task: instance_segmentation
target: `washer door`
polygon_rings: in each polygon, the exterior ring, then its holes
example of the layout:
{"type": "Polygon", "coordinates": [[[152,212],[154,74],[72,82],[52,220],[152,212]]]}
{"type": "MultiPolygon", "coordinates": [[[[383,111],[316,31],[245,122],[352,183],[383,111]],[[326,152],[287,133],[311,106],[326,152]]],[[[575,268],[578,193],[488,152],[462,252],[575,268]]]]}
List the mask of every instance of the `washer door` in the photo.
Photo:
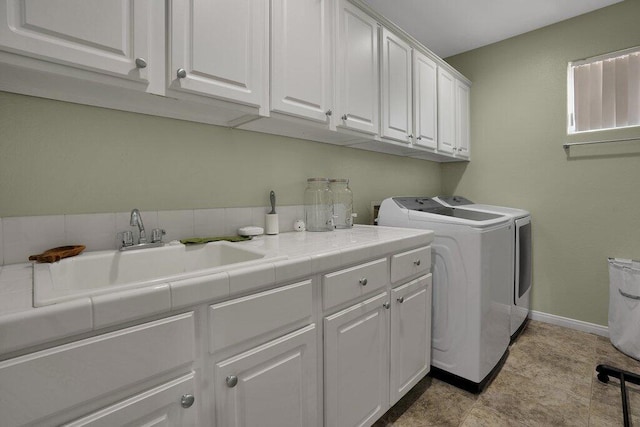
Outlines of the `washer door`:
{"type": "Polygon", "coordinates": [[[515,224],[516,229],[515,256],[515,281],[514,304],[517,306],[522,307],[528,310],[529,306],[529,295],[532,282],[531,247],[531,217],[523,217],[525,218],[516,219],[515,224]]]}

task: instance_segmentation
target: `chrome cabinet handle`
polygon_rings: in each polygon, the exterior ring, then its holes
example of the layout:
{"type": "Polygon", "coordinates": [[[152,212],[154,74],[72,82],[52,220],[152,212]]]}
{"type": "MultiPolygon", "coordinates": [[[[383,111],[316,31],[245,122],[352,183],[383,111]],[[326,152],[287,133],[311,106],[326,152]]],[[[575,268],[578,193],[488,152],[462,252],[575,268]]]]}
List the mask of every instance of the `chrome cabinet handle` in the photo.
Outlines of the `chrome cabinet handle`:
{"type": "Polygon", "coordinates": [[[184,408],[189,408],[193,405],[195,401],[195,397],[193,395],[189,394],[184,394],[181,398],[181,406],[184,408]]]}
{"type": "Polygon", "coordinates": [[[404,297],[401,297],[396,300],[400,303],[403,303],[404,301],[404,297]]]}
{"type": "Polygon", "coordinates": [[[332,110],[327,110],[325,113],[326,116],[332,116],[332,110]]]}
{"type": "Polygon", "coordinates": [[[345,114],[340,118],[344,121],[346,121],[348,118],[346,114],[345,114]]]}
{"type": "Polygon", "coordinates": [[[360,279],[359,282],[362,286],[366,286],[368,282],[368,279],[363,277],[363,278],[360,279]]]}
{"type": "Polygon", "coordinates": [[[390,308],[390,304],[389,302],[385,302],[383,305],[383,306],[385,309],[389,309],[390,308]]]}
{"type": "Polygon", "coordinates": [[[420,266],[421,262],[421,260],[419,259],[415,261],[414,260],[414,264],[417,266],[420,266]]]}
{"type": "Polygon", "coordinates": [[[230,388],[236,387],[238,380],[237,376],[233,375],[229,375],[231,376],[227,376],[225,381],[227,386],[230,388]]]}
{"type": "Polygon", "coordinates": [[[418,135],[417,140],[422,140],[422,138],[423,137],[419,136],[418,135]]]}
{"type": "Polygon", "coordinates": [[[187,75],[187,73],[185,69],[183,68],[179,68],[177,71],[177,77],[180,78],[185,78],[187,75]]]}
{"type": "Polygon", "coordinates": [[[408,139],[412,139],[413,137],[412,133],[411,135],[410,133],[408,136],[408,139]]]}
{"type": "Polygon", "coordinates": [[[135,63],[137,68],[142,69],[147,67],[147,63],[145,59],[141,57],[135,59],[135,63]]]}

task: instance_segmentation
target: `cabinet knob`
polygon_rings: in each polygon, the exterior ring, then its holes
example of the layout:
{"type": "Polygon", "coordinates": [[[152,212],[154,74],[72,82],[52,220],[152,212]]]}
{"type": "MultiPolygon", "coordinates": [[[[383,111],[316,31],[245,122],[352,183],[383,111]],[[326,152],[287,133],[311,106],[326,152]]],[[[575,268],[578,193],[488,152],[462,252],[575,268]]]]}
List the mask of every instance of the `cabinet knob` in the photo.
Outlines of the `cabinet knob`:
{"type": "Polygon", "coordinates": [[[404,297],[401,297],[396,300],[400,303],[403,303],[404,301],[404,297]]]}
{"type": "Polygon", "coordinates": [[[366,286],[368,282],[367,278],[361,278],[359,281],[359,282],[362,286],[366,286]]]}
{"type": "Polygon", "coordinates": [[[410,133],[408,136],[408,139],[412,139],[413,137],[412,133],[411,135],[410,133]]]}
{"type": "Polygon", "coordinates": [[[193,405],[195,401],[195,397],[193,395],[189,394],[184,394],[181,398],[181,406],[184,408],[189,408],[193,405]]]}
{"type": "Polygon", "coordinates": [[[326,116],[332,116],[332,110],[328,110],[325,112],[326,116]]]}
{"type": "Polygon", "coordinates": [[[142,69],[147,67],[147,63],[145,59],[140,57],[135,59],[135,63],[137,68],[142,69]]]}
{"type": "Polygon", "coordinates": [[[385,302],[383,305],[383,306],[385,309],[389,309],[390,308],[390,304],[389,302],[385,302]]]}
{"type": "Polygon", "coordinates": [[[417,266],[420,266],[421,262],[420,258],[419,260],[418,258],[415,262],[414,260],[414,264],[417,266]]]}
{"type": "Polygon", "coordinates": [[[422,140],[422,138],[423,137],[419,136],[418,135],[417,140],[422,140]]]}
{"type": "Polygon", "coordinates": [[[183,68],[179,68],[177,71],[177,77],[180,78],[185,78],[187,75],[187,73],[185,69],[183,68]]]}
{"type": "Polygon", "coordinates": [[[344,121],[346,121],[348,118],[346,114],[345,114],[340,118],[344,121]]]}
{"type": "Polygon", "coordinates": [[[238,380],[237,376],[233,375],[229,375],[231,376],[227,376],[225,381],[227,386],[231,388],[235,387],[237,384],[238,380]]]}

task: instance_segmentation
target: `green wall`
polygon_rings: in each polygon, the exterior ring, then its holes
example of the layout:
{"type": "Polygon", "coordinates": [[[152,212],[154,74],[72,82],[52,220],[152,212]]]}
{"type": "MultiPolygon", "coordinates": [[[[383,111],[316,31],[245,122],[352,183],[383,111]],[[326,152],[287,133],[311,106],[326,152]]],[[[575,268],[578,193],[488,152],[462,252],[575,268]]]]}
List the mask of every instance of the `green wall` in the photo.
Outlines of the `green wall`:
{"type": "Polygon", "coordinates": [[[269,189],[275,189],[280,205],[302,205],[306,178],[314,176],[345,177],[350,179],[359,223],[370,223],[370,201],[400,194],[435,194],[441,190],[440,165],[429,161],[411,159],[313,142],[195,123],[0,92],[0,217],[79,213],[120,212],[136,207],[145,210],[159,210],[232,207],[267,206],[269,189]]]}
{"type": "Polygon", "coordinates": [[[566,132],[566,74],[569,61],[640,45],[640,0],[626,1],[552,26],[446,59],[472,81],[471,122],[472,162],[468,164],[448,164],[442,166],[443,192],[459,194],[481,202],[525,208],[533,214],[534,276],[533,309],[570,318],[606,325],[608,309],[608,280],[607,257],[640,258],[640,141],[585,147],[573,147],[568,155],[562,147],[563,142],[614,138],[620,136],[640,136],[639,128],[619,132],[604,131],[568,138],[566,132]]]}
{"type": "MultiPolygon", "coordinates": [[[[481,202],[525,208],[532,212],[534,221],[534,310],[605,325],[607,321],[608,299],[607,257],[640,258],[640,142],[573,148],[568,156],[561,144],[579,138],[566,136],[566,62],[640,44],[640,0],[630,0],[549,27],[447,59],[455,67],[472,80],[472,162],[445,165],[288,138],[79,105],[0,92],[0,217],[71,213],[117,212],[132,209],[159,210],[268,205],[268,189],[276,189],[280,205],[302,204],[306,177],[315,176],[350,177],[360,224],[370,221],[369,202],[394,195],[457,193],[481,202]]],[[[581,138],[607,139],[620,135],[640,135],[640,129],[623,132],[602,132],[581,138]]]]}

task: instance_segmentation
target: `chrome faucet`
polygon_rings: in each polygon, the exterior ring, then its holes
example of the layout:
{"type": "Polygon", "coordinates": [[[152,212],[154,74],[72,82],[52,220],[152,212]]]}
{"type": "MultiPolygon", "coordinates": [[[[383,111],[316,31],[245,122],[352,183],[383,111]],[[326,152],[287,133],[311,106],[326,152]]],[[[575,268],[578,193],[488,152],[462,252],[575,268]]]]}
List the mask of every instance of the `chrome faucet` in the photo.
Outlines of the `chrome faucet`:
{"type": "Polygon", "coordinates": [[[118,233],[119,245],[119,250],[122,251],[158,247],[163,246],[162,237],[166,234],[165,230],[158,228],[152,230],[152,235],[151,242],[148,242],[140,211],[136,209],[131,210],[130,225],[133,227],[137,226],[139,230],[139,239],[137,244],[133,244],[133,236],[130,230],[118,233]]]}
{"type": "Polygon", "coordinates": [[[139,230],[139,244],[147,243],[146,234],[141,215],[138,209],[134,208],[131,212],[130,223],[131,226],[137,226],[139,230]]]}

